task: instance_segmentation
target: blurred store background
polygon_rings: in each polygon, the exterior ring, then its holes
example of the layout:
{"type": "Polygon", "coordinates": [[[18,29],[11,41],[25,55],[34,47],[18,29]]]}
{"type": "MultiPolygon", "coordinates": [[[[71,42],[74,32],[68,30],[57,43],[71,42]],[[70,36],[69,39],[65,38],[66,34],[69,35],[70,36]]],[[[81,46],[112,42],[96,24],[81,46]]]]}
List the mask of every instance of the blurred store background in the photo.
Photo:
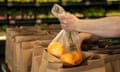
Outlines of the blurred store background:
{"type": "MultiPolygon", "coordinates": [[[[108,16],[112,16],[119,15],[120,17],[120,0],[0,0],[0,36],[4,36],[5,34],[6,27],[11,25],[15,26],[16,25],[31,25],[48,24],[59,24],[58,18],[57,20],[51,13],[50,10],[54,3],[60,4],[60,5],[64,7],[67,11],[72,13],[78,17],[83,19],[86,18],[99,18],[108,16]]],[[[2,37],[3,39],[5,38],[3,37],[2,37]]]]}
{"type": "Polygon", "coordinates": [[[86,18],[99,18],[108,16],[112,16],[119,15],[120,17],[120,0],[0,0],[0,36],[1,36],[5,35],[5,31],[7,26],[14,25],[12,26],[19,25],[31,25],[48,24],[59,24],[58,18],[57,20],[51,13],[50,10],[54,3],[60,4],[60,5],[64,7],[67,11],[72,13],[78,17],[83,19],[86,18]]]}
{"type": "Polygon", "coordinates": [[[65,10],[72,13],[78,17],[82,19],[89,18],[95,19],[96,18],[100,18],[108,16],[120,16],[120,0],[0,0],[0,55],[4,55],[5,44],[6,38],[6,28],[10,26],[31,26],[46,25],[55,24],[59,24],[59,22],[57,18],[51,14],[51,11],[50,11],[54,3],[55,5],[55,3],[59,4],[65,8],[65,10]]]}

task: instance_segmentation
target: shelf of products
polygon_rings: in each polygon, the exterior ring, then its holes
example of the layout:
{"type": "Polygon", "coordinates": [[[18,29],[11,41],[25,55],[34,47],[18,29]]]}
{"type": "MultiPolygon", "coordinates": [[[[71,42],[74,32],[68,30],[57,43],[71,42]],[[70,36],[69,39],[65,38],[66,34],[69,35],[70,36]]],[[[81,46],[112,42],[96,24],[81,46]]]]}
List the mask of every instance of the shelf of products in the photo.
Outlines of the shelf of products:
{"type": "Polygon", "coordinates": [[[64,6],[82,6],[97,5],[119,5],[120,3],[120,1],[118,0],[111,0],[105,1],[101,0],[103,1],[97,1],[85,0],[81,1],[83,0],[9,0],[5,1],[1,0],[0,2],[0,6],[14,7],[18,6],[16,7],[26,7],[30,6],[34,7],[45,6],[50,6],[54,4],[55,3],[57,3],[64,6]]]}
{"type": "Polygon", "coordinates": [[[57,2],[43,3],[1,3],[0,1],[0,6],[11,7],[38,7],[51,6],[56,3],[57,3],[63,6],[94,6],[98,5],[96,6],[101,5],[102,6],[103,5],[107,5],[105,6],[110,5],[119,5],[120,3],[120,2],[63,2],[61,3],[57,2]]]}
{"type": "Polygon", "coordinates": [[[10,21],[6,20],[0,20],[0,25],[5,25],[3,24],[12,25],[28,25],[41,24],[59,24],[59,22],[57,18],[53,18],[51,19],[47,18],[49,19],[44,18],[46,19],[42,19],[32,20],[8,20],[10,21]]]}
{"type": "MultiPolygon", "coordinates": [[[[33,13],[33,15],[18,15],[20,14],[16,15],[18,14],[10,15],[9,16],[5,14],[2,15],[0,15],[0,25],[5,24],[38,24],[43,23],[41,24],[46,23],[50,24],[53,23],[57,23],[58,24],[59,23],[58,19],[53,16],[54,15],[48,14],[49,15],[43,14],[37,14],[35,17],[33,13]]],[[[74,12],[73,14],[80,18],[98,18],[96,17],[100,18],[99,17],[109,16],[113,16],[117,15],[120,16],[120,10],[108,10],[106,13],[105,9],[101,8],[97,9],[97,7],[95,8],[87,9],[85,8],[81,13],[77,12],[74,12]]]]}
{"type": "Polygon", "coordinates": [[[68,11],[80,18],[96,18],[115,15],[120,15],[120,1],[118,0],[103,0],[99,1],[93,0],[0,0],[0,6],[3,8],[0,8],[1,13],[0,14],[0,25],[5,24],[35,24],[44,23],[42,24],[46,23],[48,24],[57,23],[57,24],[59,23],[58,19],[55,18],[50,12],[50,10],[54,3],[57,3],[64,7],[66,11],[68,11]],[[110,8],[113,7],[112,9],[110,8]]]}

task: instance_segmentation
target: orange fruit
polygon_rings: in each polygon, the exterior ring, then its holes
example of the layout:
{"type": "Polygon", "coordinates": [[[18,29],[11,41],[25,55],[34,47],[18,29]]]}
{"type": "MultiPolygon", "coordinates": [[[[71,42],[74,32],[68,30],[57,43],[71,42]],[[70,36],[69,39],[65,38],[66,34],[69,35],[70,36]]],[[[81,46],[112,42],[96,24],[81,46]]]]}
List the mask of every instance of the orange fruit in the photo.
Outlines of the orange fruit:
{"type": "Polygon", "coordinates": [[[75,64],[80,64],[81,63],[83,59],[82,54],[78,51],[72,51],[73,56],[74,54],[75,60],[75,64]]]}
{"type": "Polygon", "coordinates": [[[66,53],[62,55],[60,59],[67,65],[70,65],[68,64],[73,65],[75,64],[75,60],[73,54],[71,53],[66,53]]]}
{"type": "Polygon", "coordinates": [[[52,55],[57,56],[55,57],[60,57],[64,54],[65,50],[63,45],[59,42],[53,42],[48,46],[47,50],[49,54],[50,53],[52,55]]]}
{"type": "Polygon", "coordinates": [[[82,54],[78,51],[71,51],[73,52],[63,54],[60,59],[66,64],[64,65],[76,65],[81,63],[82,61],[82,54]]]}

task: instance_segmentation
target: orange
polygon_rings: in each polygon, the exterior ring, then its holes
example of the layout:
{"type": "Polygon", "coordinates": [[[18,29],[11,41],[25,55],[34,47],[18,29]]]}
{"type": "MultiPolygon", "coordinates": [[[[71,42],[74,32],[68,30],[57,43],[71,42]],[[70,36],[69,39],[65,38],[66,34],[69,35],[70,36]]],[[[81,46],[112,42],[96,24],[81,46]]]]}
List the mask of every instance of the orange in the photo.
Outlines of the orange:
{"type": "Polygon", "coordinates": [[[73,56],[74,54],[75,60],[75,64],[77,64],[81,63],[83,59],[82,54],[78,51],[72,51],[73,56]]]}
{"type": "Polygon", "coordinates": [[[81,63],[82,61],[82,54],[78,51],[71,51],[73,52],[63,54],[60,59],[65,63],[65,66],[67,64],[72,65],[76,65],[81,63]]]}
{"type": "Polygon", "coordinates": [[[55,57],[60,57],[64,54],[65,50],[63,45],[59,42],[53,42],[48,46],[47,50],[49,54],[50,53],[52,55],[57,56],[55,57]]]}
{"type": "Polygon", "coordinates": [[[75,64],[75,60],[73,54],[71,53],[66,53],[62,55],[60,59],[67,65],[70,65],[68,64],[73,65],[75,64]]]}

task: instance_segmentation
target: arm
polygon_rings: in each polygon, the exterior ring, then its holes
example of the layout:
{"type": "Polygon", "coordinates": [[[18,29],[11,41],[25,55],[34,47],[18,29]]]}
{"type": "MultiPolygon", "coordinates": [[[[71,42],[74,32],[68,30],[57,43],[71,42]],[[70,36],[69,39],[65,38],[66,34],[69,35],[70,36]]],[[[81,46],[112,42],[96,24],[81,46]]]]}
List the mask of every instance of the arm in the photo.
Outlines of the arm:
{"type": "Polygon", "coordinates": [[[106,17],[104,18],[92,20],[79,20],[79,24],[77,26],[76,31],[79,31],[91,33],[99,36],[106,37],[120,37],[120,31],[119,33],[120,29],[120,17],[106,17]]]}
{"type": "Polygon", "coordinates": [[[61,23],[62,28],[66,29],[64,30],[72,31],[85,32],[94,34],[99,36],[106,37],[120,37],[120,31],[119,33],[120,29],[120,17],[108,17],[97,19],[85,19],[83,20],[79,19],[73,15],[68,13],[65,13],[67,14],[61,15],[58,17],[61,23]]]}

